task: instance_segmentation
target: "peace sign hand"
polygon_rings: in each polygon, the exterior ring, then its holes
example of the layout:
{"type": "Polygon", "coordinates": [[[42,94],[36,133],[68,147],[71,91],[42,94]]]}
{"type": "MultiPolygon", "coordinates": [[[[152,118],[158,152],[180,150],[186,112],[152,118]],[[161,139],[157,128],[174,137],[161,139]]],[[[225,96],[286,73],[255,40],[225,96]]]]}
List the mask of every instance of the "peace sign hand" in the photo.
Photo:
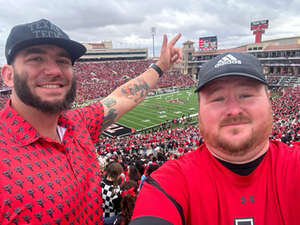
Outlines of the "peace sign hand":
{"type": "Polygon", "coordinates": [[[181,35],[179,32],[168,44],[168,40],[166,35],[163,36],[163,42],[159,59],[156,64],[161,68],[163,72],[166,72],[169,68],[170,70],[171,66],[175,63],[178,63],[182,58],[182,53],[180,48],[175,48],[174,46],[181,36],[181,35]]]}

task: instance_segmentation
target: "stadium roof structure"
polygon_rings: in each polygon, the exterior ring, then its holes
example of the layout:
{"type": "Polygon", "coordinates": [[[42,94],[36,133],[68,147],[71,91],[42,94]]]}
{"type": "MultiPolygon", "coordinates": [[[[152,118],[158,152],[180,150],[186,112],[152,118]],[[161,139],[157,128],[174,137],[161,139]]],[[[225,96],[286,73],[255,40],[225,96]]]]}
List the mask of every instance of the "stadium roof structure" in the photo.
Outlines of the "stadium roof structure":
{"type": "Polygon", "coordinates": [[[247,50],[246,47],[239,47],[235,48],[222,49],[218,49],[215,51],[198,51],[193,53],[193,56],[202,55],[216,55],[221,54],[227,52],[245,52],[247,50]]]}
{"type": "Polygon", "coordinates": [[[259,59],[265,74],[269,76],[283,76],[279,78],[272,80],[272,86],[291,86],[300,85],[300,36],[295,37],[291,37],[269,40],[256,43],[251,43],[233,48],[221,49],[213,49],[196,51],[192,48],[188,48],[184,44],[185,61],[181,64],[181,68],[179,68],[183,74],[191,75],[194,79],[198,79],[199,71],[204,63],[220,54],[228,52],[245,52],[253,55],[259,59]]]}
{"type": "Polygon", "coordinates": [[[300,49],[300,44],[290,44],[288,45],[272,45],[266,46],[263,50],[267,51],[270,50],[293,50],[300,49]]]}

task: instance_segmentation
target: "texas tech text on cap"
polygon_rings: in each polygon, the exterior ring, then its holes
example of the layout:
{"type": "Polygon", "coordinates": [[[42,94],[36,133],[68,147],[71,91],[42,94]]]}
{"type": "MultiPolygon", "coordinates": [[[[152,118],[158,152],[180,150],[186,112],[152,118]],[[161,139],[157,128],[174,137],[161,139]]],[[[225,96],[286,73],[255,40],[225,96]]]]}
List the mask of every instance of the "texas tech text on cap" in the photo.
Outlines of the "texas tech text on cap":
{"type": "Polygon", "coordinates": [[[27,47],[35,45],[46,44],[50,44],[58,46],[64,49],[69,53],[71,57],[72,63],[80,57],[86,52],[86,48],[81,44],[77,42],[70,39],[68,35],[57,26],[49,21],[45,19],[41,19],[41,20],[30,23],[25,24],[17,25],[13,27],[7,39],[5,50],[6,59],[8,64],[12,63],[15,56],[19,51],[27,47]]]}

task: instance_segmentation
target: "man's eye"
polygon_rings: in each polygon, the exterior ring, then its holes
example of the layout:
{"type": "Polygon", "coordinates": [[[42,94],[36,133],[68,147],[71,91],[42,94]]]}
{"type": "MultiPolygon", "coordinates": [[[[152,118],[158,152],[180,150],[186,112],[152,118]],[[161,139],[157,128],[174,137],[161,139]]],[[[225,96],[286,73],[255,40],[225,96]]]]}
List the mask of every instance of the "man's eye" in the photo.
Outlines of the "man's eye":
{"type": "Polygon", "coordinates": [[[34,57],[29,59],[31,60],[29,61],[38,61],[36,62],[41,61],[42,61],[42,58],[40,57],[34,57]]]}
{"type": "Polygon", "coordinates": [[[56,63],[63,64],[71,65],[71,61],[67,59],[61,59],[56,61],[58,62],[56,63]]]}
{"type": "Polygon", "coordinates": [[[219,98],[215,98],[214,97],[213,102],[219,102],[224,100],[224,97],[217,97],[219,98]]]}
{"type": "Polygon", "coordinates": [[[247,94],[243,94],[239,97],[244,98],[248,98],[252,96],[253,95],[247,94]]]}

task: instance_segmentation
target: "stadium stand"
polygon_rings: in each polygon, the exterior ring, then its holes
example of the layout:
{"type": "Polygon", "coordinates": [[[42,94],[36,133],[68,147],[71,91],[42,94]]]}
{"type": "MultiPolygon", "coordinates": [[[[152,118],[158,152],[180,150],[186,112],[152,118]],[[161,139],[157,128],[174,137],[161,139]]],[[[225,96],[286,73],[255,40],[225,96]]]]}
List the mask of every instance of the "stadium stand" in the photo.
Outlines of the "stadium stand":
{"type": "MultiPolygon", "coordinates": [[[[170,128],[160,129],[157,131],[145,134],[137,134],[119,138],[113,138],[113,139],[105,137],[100,138],[98,149],[100,153],[112,153],[120,151],[123,152],[137,152],[141,150],[153,152],[158,147],[169,152],[174,151],[178,153],[178,148],[184,149],[180,151],[189,151],[195,148],[200,143],[199,134],[199,130],[198,125],[181,128],[170,128]]],[[[273,95],[277,96],[271,99],[274,117],[274,125],[272,134],[270,138],[281,140],[287,144],[292,146],[293,142],[300,141],[300,113],[299,109],[300,103],[300,87],[290,88],[282,90],[273,91],[273,95]]]]}
{"type": "MultiPolygon", "coordinates": [[[[130,181],[130,172],[133,167],[137,168],[137,173],[138,177],[146,177],[151,168],[157,168],[162,165],[165,161],[179,158],[184,154],[193,150],[202,143],[202,139],[200,135],[199,126],[188,123],[182,122],[182,128],[172,121],[164,124],[155,129],[148,131],[137,133],[134,132],[127,136],[108,138],[110,137],[101,136],[96,146],[97,153],[103,179],[105,175],[106,169],[112,162],[117,162],[121,164],[123,168],[121,186],[130,181]]],[[[89,100],[101,97],[105,97],[117,87],[133,77],[144,71],[152,62],[151,60],[143,60],[139,61],[135,61],[84,63],[76,63],[74,70],[75,74],[78,78],[78,85],[76,102],[88,104],[89,100]]],[[[268,74],[267,78],[272,92],[271,102],[273,110],[274,124],[272,134],[269,138],[278,139],[289,145],[294,145],[294,143],[300,141],[300,88],[299,75],[294,76],[287,74],[268,74]]],[[[189,77],[176,70],[172,71],[168,71],[161,79],[156,88],[167,88],[193,86],[196,83],[189,77]]],[[[9,98],[10,91],[1,80],[0,85],[1,89],[0,96],[0,110],[9,98]]],[[[123,203],[121,208],[130,208],[132,213],[136,197],[133,197],[133,204],[127,205],[123,203]]],[[[125,200],[126,192],[122,192],[121,201],[125,200]]],[[[137,183],[141,185],[141,178],[137,183]]]]}
{"type": "MultiPolygon", "coordinates": [[[[76,63],[74,69],[75,74],[78,79],[78,90],[77,95],[76,102],[81,103],[93,99],[106,96],[110,94],[113,90],[127,81],[132,78],[138,75],[147,69],[152,62],[154,61],[150,60],[140,60],[136,61],[120,61],[100,62],[76,63]]],[[[196,83],[188,76],[183,75],[182,73],[176,70],[166,72],[163,76],[158,83],[157,88],[178,87],[192,86],[196,83]]]]}
{"type": "MultiPolygon", "coordinates": [[[[153,60],[139,60],[135,61],[125,61],[95,62],[75,63],[74,72],[78,79],[78,83],[76,103],[85,103],[90,100],[96,99],[100,97],[105,97],[117,87],[139,74],[146,70],[153,60]]],[[[267,78],[270,86],[275,88],[273,91],[275,97],[271,98],[274,114],[274,125],[272,138],[281,139],[287,144],[291,144],[295,141],[299,141],[300,131],[300,114],[299,110],[300,102],[300,75],[278,74],[268,74],[267,78]],[[293,88],[289,87],[281,88],[287,86],[296,86],[293,88]]],[[[115,151],[121,147],[126,151],[137,148],[137,146],[143,146],[143,149],[149,150],[153,150],[158,147],[159,143],[163,143],[164,147],[169,146],[172,151],[176,151],[178,146],[182,147],[189,146],[186,148],[190,149],[198,145],[200,140],[196,141],[199,131],[197,126],[186,128],[180,128],[168,129],[156,131],[152,134],[140,134],[114,139],[101,138],[99,142],[99,149],[104,149],[105,152],[115,151]]],[[[166,72],[159,82],[157,88],[180,87],[192,86],[196,83],[189,77],[176,70],[166,72]]],[[[2,108],[7,101],[10,93],[1,80],[0,85],[1,89],[0,98],[0,108],[2,108]]]]}

